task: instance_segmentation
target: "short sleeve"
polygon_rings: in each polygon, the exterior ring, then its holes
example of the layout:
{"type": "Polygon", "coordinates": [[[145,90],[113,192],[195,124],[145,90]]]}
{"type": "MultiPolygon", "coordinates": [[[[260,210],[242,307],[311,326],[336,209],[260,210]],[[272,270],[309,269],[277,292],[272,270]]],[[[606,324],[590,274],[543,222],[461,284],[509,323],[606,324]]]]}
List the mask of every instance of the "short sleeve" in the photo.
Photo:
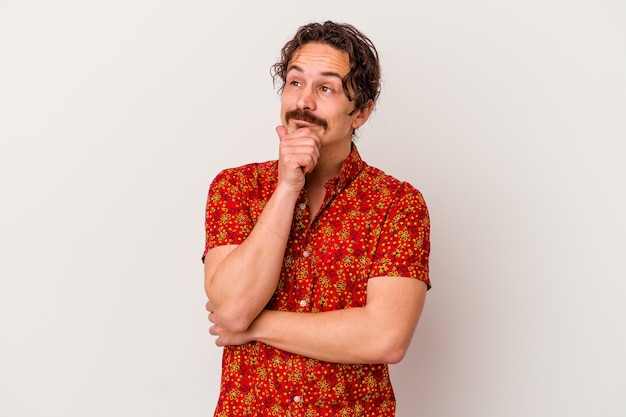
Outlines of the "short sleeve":
{"type": "Polygon", "coordinates": [[[403,183],[390,208],[382,227],[372,266],[372,272],[370,276],[399,276],[418,279],[424,282],[430,290],[431,285],[429,275],[430,233],[430,222],[428,209],[421,193],[407,183],[403,183]]]}
{"type": "Polygon", "coordinates": [[[246,202],[250,186],[249,181],[242,172],[232,169],[221,171],[210,184],[206,205],[205,226],[205,247],[202,257],[203,261],[208,250],[217,246],[242,243],[251,231],[253,224],[246,202]]]}

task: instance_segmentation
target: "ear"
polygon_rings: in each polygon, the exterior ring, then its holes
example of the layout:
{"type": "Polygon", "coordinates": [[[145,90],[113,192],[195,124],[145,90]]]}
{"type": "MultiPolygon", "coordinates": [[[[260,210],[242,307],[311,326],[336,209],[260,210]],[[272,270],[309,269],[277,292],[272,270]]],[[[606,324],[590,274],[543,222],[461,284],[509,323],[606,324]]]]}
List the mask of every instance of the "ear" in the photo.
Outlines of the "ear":
{"type": "Polygon", "coordinates": [[[352,128],[357,129],[367,122],[373,110],[373,106],[374,104],[372,100],[369,100],[364,107],[354,114],[354,119],[352,123],[352,128]]]}

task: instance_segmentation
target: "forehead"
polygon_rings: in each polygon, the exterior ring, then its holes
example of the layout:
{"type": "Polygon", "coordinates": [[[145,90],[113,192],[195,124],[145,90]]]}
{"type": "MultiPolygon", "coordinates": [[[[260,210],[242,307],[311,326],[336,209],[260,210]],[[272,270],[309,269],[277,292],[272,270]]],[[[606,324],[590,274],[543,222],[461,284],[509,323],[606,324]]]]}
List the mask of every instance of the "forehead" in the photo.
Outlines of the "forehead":
{"type": "Polygon", "coordinates": [[[350,71],[349,58],[347,53],[332,46],[325,44],[312,42],[304,45],[294,52],[294,54],[288,65],[288,72],[293,69],[299,72],[308,73],[312,75],[317,74],[321,74],[336,75],[342,78],[350,71]]]}

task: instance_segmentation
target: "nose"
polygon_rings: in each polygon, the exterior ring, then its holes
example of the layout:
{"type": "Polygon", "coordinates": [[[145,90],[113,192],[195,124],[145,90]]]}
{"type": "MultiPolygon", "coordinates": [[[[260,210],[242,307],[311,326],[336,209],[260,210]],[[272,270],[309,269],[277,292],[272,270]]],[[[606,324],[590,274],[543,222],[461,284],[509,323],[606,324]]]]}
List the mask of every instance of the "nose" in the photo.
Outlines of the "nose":
{"type": "Polygon", "coordinates": [[[314,92],[311,86],[305,86],[300,92],[297,102],[297,107],[302,110],[315,110],[316,106],[314,92]]]}

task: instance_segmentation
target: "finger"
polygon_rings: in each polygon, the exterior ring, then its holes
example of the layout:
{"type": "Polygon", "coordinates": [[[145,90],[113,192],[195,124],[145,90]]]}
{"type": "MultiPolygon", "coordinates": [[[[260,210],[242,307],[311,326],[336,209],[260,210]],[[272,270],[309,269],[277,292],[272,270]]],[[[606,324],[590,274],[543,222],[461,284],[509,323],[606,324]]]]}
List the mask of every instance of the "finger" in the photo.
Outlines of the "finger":
{"type": "Polygon", "coordinates": [[[309,127],[301,127],[292,132],[291,136],[296,137],[303,138],[307,138],[312,140],[314,146],[319,149],[321,146],[321,141],[319,136],[316,131],[309,127]]]}
{"type": "Polygon", "coordinates": [[[278,135],[280,140],[282,140],[287,134],[287,130],[284,126],[280,125],[276,127],[276,131],[278,135]]]}
{"type": "Polygon", "coordinates": [[[315,167],[317,164],[317,157],[313,154],[307,153],[309,154],[303,154],[301,159],[300,160],[300,168],[304,174],[306,174],[313,171],[315,167]]]}

